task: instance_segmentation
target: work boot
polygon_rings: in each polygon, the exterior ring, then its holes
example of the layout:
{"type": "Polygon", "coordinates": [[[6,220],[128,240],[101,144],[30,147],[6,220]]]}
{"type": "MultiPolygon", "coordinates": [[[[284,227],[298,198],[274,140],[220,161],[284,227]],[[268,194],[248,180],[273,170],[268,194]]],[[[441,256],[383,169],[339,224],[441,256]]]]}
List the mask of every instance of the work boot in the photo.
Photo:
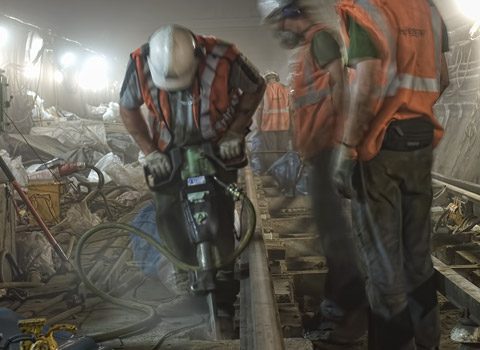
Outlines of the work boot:
{"type": "MultiPolygon", "coordinates": [[[[314,329],[313,329],[305,334],[305,338],[314,341],[340,345],[349,345],[358,344],[366,331],[368,322],[368,313],[366,305],[352,310],[343,315],[337,314],[333,315],[331,314],[327,317],[321,313],[317,314],[313,319],[314,329]]],[[[328,314],[328,311],[322,308],[325,314],[328,314]]]]}

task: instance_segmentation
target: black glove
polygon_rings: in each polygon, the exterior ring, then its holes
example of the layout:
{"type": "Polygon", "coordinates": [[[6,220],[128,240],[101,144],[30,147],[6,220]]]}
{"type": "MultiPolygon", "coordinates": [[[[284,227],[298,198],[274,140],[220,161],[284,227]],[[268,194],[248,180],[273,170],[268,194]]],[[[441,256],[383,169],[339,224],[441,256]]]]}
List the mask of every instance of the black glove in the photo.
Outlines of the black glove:
{"type": "Polygon", "coordinates": [[[354,170],[358,162],[354,158],[356,154],[355,149],[344,144],[342,144],[339,148],[338,154],[335,165],[333,175],[333,181],[337,191],[339,195],[345,198],[350,199],[354,196],[355,191],[353,187],[352,180],[354,170]]]}

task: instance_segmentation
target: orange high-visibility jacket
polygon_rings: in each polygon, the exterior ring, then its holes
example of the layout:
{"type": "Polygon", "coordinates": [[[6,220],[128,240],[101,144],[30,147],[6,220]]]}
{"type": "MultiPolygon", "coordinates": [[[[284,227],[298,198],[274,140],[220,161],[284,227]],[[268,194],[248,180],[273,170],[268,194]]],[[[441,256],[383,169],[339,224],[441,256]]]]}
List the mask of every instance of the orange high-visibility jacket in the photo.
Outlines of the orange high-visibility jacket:
{"type": "MultiPolygon", "coordinates": [[[[229,92],[228,82],[231,64],[238,56],[239,52],[235,46],[211,37],[196,36],[197,43],[206,50],[206,55],[200,58],[196,77],[193,88],[193,101],[192,105],[195,124],[201,131],[202,137],[206,140],[215,140],[222,135],[233,121],[235,107],[239,101],[239,92],[235,90],[229,92]]],[[[159,149],[163,151],[169,146],[172,140],[170,129],[171,110],[167,91],[155,87],[148,77],[149,69],[146,59],[148,52],[148,43],[131,54],[131,58],[135,60],[142,97],[148,109],[155,117],[153,132],[153,138],[159,149]]]]}
{"type": "Polygon", "coordinates": [[[440,95],[440,79],[442,47],[442,28],[443,22],[437,9],[425,0],[345,0],[338,6],[343,18],[350,17],[366,30],[375,46],[382,63],[382,71],[376,82],[379,93],[378,100],[373,101],[375,108],[375,115],[369,126],[366,134],[357,148],[359,159],[365,161],[374,157],[380,150],[384,137],[386,129],[392,120],[415,118],[425,116],[434,125],[434,146],[436,146],[443,135],[443,128],[434,117],[433,106],[440,95]]]}
{"type": "Polygon", "coordinates": [[[294,91],[294,103],[295,109],[293,122],[296,150],[306,159],[310,158],[325,148],[334,146],[339,138],[338,134],[343,128],[343,119],[334,115],[332,104],[331,93],[329,85],[329,75],[328,71],[318,66],[311,51],[311,44],[314,36],[318,31],[326,29],[323,25],[314,25],[305,35],[305,43],[302,50],[299,54],[295,66],[295,72],[292,78],[292,87],[294,91]]]}
{"type": "Polygon", "coordinates": [[[262,116],[261,127],[261,131],[284,131],[290,129],[289,97],[290,93],[290,88],[278,82],[267,83],[266,91],[264,95],[264,99],[262,116]]]}

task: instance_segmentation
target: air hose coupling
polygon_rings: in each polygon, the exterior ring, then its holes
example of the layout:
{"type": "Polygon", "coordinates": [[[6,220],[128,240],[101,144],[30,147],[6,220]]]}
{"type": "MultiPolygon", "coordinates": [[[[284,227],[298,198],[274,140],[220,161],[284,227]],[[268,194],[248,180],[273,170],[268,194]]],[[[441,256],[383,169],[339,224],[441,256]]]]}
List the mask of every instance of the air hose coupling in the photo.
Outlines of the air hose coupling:
{"type": "Polygon", "coordinates": [[[233,197],[234,201],[237,201],[242,199],[245,198],[243,191],[238,185],[234,183],[228,184],[228,185],[216,177],[214,176],[215,181],[225,188],[229,194],[233,197]]]}

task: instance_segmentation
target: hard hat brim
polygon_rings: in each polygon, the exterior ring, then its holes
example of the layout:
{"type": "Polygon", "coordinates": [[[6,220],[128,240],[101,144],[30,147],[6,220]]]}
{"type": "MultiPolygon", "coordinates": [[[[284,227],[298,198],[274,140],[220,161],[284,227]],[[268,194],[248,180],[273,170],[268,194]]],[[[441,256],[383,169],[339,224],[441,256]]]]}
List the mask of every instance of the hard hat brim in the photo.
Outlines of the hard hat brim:
{"type": "Polygon", "coordinates": [[[169,78],[165,77],[163,72],[159,72],[155,67],[155,65],[150,63],[150,57],[147,57],[147,61],[149,65],[150,71],[154,85],[158,88],[161,89],[174,91],[179,90],[183,90],[188,88],[192,85],[197,69],[197,64],[193,65],[191,69],[180,77],[173,78],[169,78]]]}

